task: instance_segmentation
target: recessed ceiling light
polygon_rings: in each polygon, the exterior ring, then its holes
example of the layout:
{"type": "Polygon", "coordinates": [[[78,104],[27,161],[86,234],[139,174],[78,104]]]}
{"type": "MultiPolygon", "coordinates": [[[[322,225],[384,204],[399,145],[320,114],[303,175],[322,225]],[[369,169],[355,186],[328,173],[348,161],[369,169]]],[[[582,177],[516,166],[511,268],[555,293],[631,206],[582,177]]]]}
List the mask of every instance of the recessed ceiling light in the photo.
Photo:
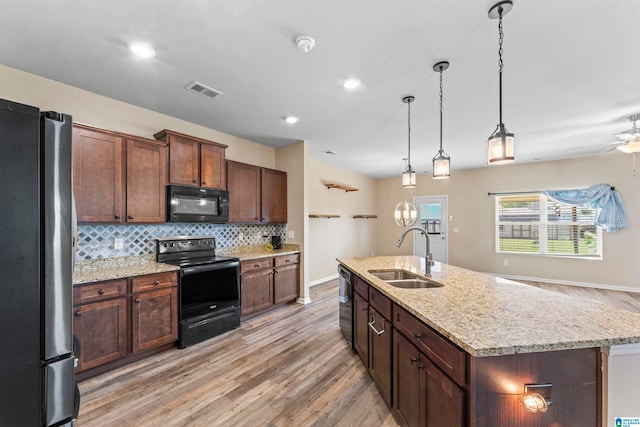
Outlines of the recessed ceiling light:
{"type": "Polygon", "coordinates": [[[143,58],[150,58],[155,56],[156,54],[155,50],[149,45],[145,43],[135,42],[129,44],[129,49],[135,54],[143,58]]]}
{"type": "Polygon", "coordinates": [[[294,124],[299,121],[299,118],[295,116],[289,115],[291,116],[287,116],[283,119],[288,123],[291,124],[294,124]]]}
{"type": "Polygon", "coordinates": [[[359,79],[355,78],[349,78],[344,81],[343,86],[348,89],[354,89],[360,86],[361,85],[361,81],[359,79]]]}

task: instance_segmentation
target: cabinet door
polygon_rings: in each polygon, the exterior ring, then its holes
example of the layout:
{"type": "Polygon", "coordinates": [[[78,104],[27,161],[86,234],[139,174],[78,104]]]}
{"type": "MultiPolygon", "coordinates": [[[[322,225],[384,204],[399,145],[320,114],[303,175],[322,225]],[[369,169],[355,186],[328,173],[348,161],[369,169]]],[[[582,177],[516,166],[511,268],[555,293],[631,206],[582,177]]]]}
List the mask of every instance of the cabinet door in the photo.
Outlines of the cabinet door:
{"type": "Polygon", "coordinates": [[[204,187],[222,189],[226,189],[226,172],[225,149],[223,148],[204,143],[200,145],[201,179],[200,185],[204,187]]]}
{"type": "Polygon", "coordinates": [[[392,366],[391,362],[392,352],[392,327],[389,321],[387,320],[370,305],[369,308],[369,317],[370,321],[369,330],[369,374],[373,379],[383,399],[388,406],[391,406],[391,378],[392,366]]]}
{"type": "Polygon", "coordinates": [[[286,172],[263,168],[261,170],[261,216],[262,222],[275,223],[287,223],[287,176],[286,172]]]}
{"type": "Polygon", "coordinates": [[[353,317],[354,327],[354,346],[363,364],[368,368],[369,359],[368,356],[368,340],[369,336],[368,331],[369,330],[368,323],[368,303],[358,292],[354,292],[353,296],[354,312],[353,317]]]}
{"type": "Polygon", "coordinates": [[[178,324],[178,318],[177,313],[178,307],[177,298],[178,294],[177,287],[172,287],[153,291],[142,292],[132,295],[132,307],[131,311],[132,319],[132,351],[137,352],[173,342],[177,340],[178,332],[177,328],[178,324]]]}
{"type": "Polygon", "coordinates": [[[176,135],[169,135],[169,182],[173,184],[191,186],[200,186],[200,180],[199,143],[195,141],[176,135]]]}
{"type": "Polygon", "coordinates": [[[256,166],[238,162],[231,161],[227,161],[227,185],[230,200],[229,205],[229,222],[234,223],[245,223],[260,222],[261,215],[260,208],[260,168],[256,166]]]}
{"type": "Polygon", "coordinates": [[[464,413],[464,392],[448,377],[437,367],[427,359],[423,357],[425,369],[423,369],[426,380],[426,426],[440,426],[463,427],[465,418],[464,413]]]}
{"type": "Polygon", "coordinates": [[[420,422],[421,418],[421,410],[424,414],[425,398],[421,380],[423,377],[422,370],[419,370],[420,360],[420,353],[414,345],[403,335],[396,330],[393,335],[393,409],[398,419],[402,420],[402,425],[415,426],[419,426],[425,424],[420,422]]]}
{"type": "Polygon", "coordinates": [[[124,357],[127,353],[127,307],[126,298],[122,297],[105,301],[85,304],[73,308],[74,315],[73,330],[80,343],[80,353],[76,370],[80,372],[124,357]]]}
{"type": "Polygon", "coordinates": [[[127,140],[127,176],[127,199],[127,223],[161,223],[165,222],[166,207],[165,203],[166,193],[167,147],[161,144],[136,140],[127,140]]]}
{"type": "Polygon", "coordinates": [[[243,273],[241,279],[241,314],[245,315],[265,309],[273,305],[273,269],[268,269],[247,273],[243,273]]]}
{"type": "Polygon", "coordinates": [[[87,129],[75,125],[73,131],[73,186],[78,222],[118,223],[124,222],[124,181],[123,177],[124,155],[123,140],[119,136],[87,129]]]}
{"type": "Polygon", "coordinates": [[[296,299],[298,294],[299,274],[299,264],[287,265],[289,266],[277,267],[274,271],[275,274],[274,279],[274,303],[277,304],[292,301],[296,299]]]}

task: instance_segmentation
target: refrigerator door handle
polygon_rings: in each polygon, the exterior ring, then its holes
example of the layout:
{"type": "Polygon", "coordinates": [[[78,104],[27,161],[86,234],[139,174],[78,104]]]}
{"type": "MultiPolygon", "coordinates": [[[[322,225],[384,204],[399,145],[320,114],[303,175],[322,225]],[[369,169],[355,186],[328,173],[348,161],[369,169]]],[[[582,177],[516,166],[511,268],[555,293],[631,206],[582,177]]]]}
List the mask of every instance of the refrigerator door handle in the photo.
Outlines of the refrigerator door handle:
{"type": "Polygon", "coordinates": [[[74,373],[74,358],[70,357],[44,366],[43,371],[44,406],[45,426],[51,426],[66,420],[69,421],[74,417],[76,403],[74,373]]]}

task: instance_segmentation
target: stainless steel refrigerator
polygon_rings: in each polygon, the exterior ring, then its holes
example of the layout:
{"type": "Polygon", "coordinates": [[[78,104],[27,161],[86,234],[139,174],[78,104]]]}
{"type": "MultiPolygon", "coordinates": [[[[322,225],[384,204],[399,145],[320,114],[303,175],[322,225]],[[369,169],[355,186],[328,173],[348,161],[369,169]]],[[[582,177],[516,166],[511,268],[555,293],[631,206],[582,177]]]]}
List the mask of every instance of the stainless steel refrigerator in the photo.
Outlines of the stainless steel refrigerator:
{"type": "Polygon", "coordinates": [[[72,198],[71,116],[52,112],[42,112],[37,108],[0,99],[0,426],[67,426],[73,424],[79,403],[79,396],[74,379],[74,365],[72,315],[72,292],[74,221],[72,198]]]}

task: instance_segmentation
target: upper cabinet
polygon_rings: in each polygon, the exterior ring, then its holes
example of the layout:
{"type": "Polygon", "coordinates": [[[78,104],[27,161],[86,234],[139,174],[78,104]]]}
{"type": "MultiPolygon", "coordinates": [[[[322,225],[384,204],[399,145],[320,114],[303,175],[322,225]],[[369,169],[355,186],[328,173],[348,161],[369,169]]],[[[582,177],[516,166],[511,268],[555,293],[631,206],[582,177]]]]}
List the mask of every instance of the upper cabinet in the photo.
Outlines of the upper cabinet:
{"type": "Polygon", "coordinates": [[[286,172],[269,169],[234,161],[227,161],[227,183],[230,201],[229,216],[229,223],[287,223],[287,176],[286,172]]]}
{"type": "Polygon", "coordinates": [[[73,136],[73,187],[78,221],[82,223],[161,223],[165,221],[165,194],[167,162],[167,148],[165,143],[113,132],[74,123],[73,136]]]}
{"type": "Polygon", "coordinates": [[[227,189],[225,154],[226,145],[165,129],[155,134],[154,137],[169,144],[169,183],[173,184],[191,186],[223,189],[227,189]]]}

